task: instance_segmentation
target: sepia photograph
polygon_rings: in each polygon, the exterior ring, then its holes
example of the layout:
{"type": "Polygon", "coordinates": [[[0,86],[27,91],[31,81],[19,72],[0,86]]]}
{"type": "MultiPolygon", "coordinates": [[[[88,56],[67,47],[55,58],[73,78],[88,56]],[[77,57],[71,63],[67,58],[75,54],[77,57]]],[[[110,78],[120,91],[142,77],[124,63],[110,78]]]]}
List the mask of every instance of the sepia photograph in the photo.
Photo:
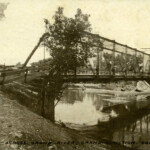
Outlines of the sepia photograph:
{"type": "Polygon", "coordinates": [[[0,150],[150,150],[150,16],[150,0],[0,0],[0,150]]]}

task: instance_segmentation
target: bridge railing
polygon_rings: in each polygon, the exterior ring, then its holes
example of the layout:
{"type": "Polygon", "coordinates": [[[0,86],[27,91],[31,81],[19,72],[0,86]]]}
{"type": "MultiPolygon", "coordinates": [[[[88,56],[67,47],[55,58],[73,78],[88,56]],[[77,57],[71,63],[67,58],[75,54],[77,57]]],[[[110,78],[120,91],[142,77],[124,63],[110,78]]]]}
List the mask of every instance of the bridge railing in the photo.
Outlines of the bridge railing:
{"type": "MultiPolygon", "coordinates": [[[[149,76],[150,72],[150,54],[147,54],[141,51],[136,49],[109,39],[102,37],[101,36],[89,33],[86,32],[83,36],[85,36],[89,38],[89,40],[94,39],[96,39],[96,43],[95,41],[91,46],[91,50],[94,55],[93,57],[89,59],[90,64],[96,75],[112,75],[137,76],[149,76]]],[[[94,75],[90,68],[83,66],[84,67],[77,68],[77,75],[94,75]]]]}
{"type": "Polygon", "coordinates": [[[31,74],[33,74],[33,76],[36,72],[40,71],[35,69],[37,68],[27,67],[23,69],[21,68],[15,69],[9,70],[11,69],[7,70],[6,69],[0,70],[0,84],[3,84],[18,80],[23,79],[24,81],[25,82],[26,82],[27,76],[31,74]]]}
{"type": "Polygon", "coordinates": [[[36,68],[37,67],[33,67],[19,68],[18,69],[6,70],[7,69],[0,70],[0,82],[1,86],[3,84],[9,83],[13,81],[19,80],[23,80],[25,82],[27,81],[27,77],[32,76],[36,78],[36,77],[46,75],[49,73],[49,66],[46,66],[42,67],[43,66],[36,68]]]}
{"type": "Polygon", "coordinates": [[[3,69],[5,70],[1,70],[0,73],[0,84],[3,84],[8,81],[13,81],[20,78],[24,78],[25,76],[26,69],[21,69],[13,70],[9,70],[3,69]]]}

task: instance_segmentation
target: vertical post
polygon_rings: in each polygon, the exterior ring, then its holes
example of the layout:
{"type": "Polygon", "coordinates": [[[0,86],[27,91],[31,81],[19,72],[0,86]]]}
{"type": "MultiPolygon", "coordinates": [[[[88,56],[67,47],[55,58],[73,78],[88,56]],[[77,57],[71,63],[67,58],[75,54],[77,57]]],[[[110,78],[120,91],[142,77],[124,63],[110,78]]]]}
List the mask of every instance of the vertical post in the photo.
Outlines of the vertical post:
{"type": "Polygon", "coordinates": [[[137,49],[135,49],[135,75],[136,77],[137,67],[137,49]]]}
{"type": "Polygon", "coordinates": [[[111,71],[112,69],[113,76],[115,76],[115,48],[116,44],[114,39],[113,46],[113,59],[112,66],[111,71]]]}
{"type": "Polygon", "coordinates": [[[2,76],[3,78],[1,84],[3,85],[5,81],[6,75],[6,73],[4,72],[2,72],[2,76]]]}
{"type": "Polygon", "coordinates": [[[100,62],[99,53],[99,47],[97,47],[97,61],[96,72],[97,78],[99,75],[99,60],[100,62]]]}
{"type": "Polygon", "coordinates": [[[28,82],[27,81],[28,69],[26,69],[25,72],[25,76],[24,83],[28,82]]]}
{"type": "Polygon", "coordinates": [[[125,47],[125,56],[126,54],[125,61],[125,68],[126,66],[125,71],[125,76],[127,77],[128,68],[127,63],[127,59],[128,55],[127,57],[128,53],[127,55],[128,51],[127,44],[125,47]]]}
{"type": "MultiPolygon", "coordinates": [[[[76,52],[75,53],[75,62],[74,71],[74,75],[76,79],[77,69],[77,59],[76,61],[77,57],[76,56],[77,52],[76,52]]],[[[76,44],[76,51],[77,51],[77,42],[76,44]]]]}
{"type": "Polygon", "coordinates": [[[144,74],[145,70],[144,57],[144,51],[143,54],[143,64],[142,75],[144,74]]]}
{"type": "Polygon", "coordinates": [[[44,48],[44,55],[43,62],[44,60],[43,64],[43,68],[45,72],[45,46],[44,48]]]}
{"type": "Polygon", "coordinates": [[[149,67],[148,75],[150,75],[150,54],[149,56],[149,63],[148,61],[149,65],[148,63],[149,67]]]}
{"type": "Polygon", "coordinates": [[[103,48],[103,44],[101,42],[100,44],[99,57],[99,74],[102,74],[102,56],[103,48]]]}
{"type": "MultiPolygon", "coordinates": [[[[88,46],[87,45],[83,45],[85,46],[86,59],[85,61],[86,65],[88,64],[88,53],[87,55],[88,46]]],[[[87,76],[89,69],[88,71],[87,66],[85,72],[87,76]]]]}
{"type": "Polygon", "coordinates": [[[98,47],[99,46],[97,49],[97,62],[96,75],[99,76],[100,74],[100,72],[102,68],[102,57],[103,45],[100,40],[99,43],[98,47]]]}

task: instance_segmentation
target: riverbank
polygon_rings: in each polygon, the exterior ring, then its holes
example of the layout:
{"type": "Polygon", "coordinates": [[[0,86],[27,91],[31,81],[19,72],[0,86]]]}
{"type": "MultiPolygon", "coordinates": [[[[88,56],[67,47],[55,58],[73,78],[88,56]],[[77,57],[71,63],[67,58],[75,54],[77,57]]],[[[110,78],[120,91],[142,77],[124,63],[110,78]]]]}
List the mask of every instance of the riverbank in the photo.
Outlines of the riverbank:
{"type": "MultiPolygon", "coordinates": [[[[65,128],[62,128],[58,126],[38,115],[30,111],[25,107],[21,105],[14,100],[12,100],[4,96],[4,95],[1,91],[0,94],[0,127],[1,131],[0,136],[1,141],[0,148],[2,150],[46,150],[50,149],[50,146],[58,147],[54,149],[75,149],[73,148],[77,145],[66,145],[64,144],[60,145],[55,143],[60,142],[58,141],[63,142],[73,141],[76,143],[80,142],[76,139],[80,139],[86,141],[90,141],[90,140],[86,138],[82,138],[80,135],[76,135],[73,131],[72,133],[67,132],[65,128]],[[47,144],[36,144],[36,142],[42,143],[46,142],[50,142],[48,147],[47,144]],[[56,144],[50,144],[51,142],[56,144]]],[[[101,149],[97,146],[93,145],[78,145],[80,149],[86,148],[87,149],[101,149]]],[[[107,149],[105,146],[103,148],[107,149]]]]}
{"type": "MultiPolygon", "coordinates": [[[[35,87],[31,86],[28,84],[24,84],[15,82],[10,84],[9,84],[2,88],[6,93],[0,93],[1,108],[0,109],[0,118],[2,121],[1,128],[3,132],[1,132],[3,136],[0,137],[2,139],[0,149],[7,150],[31,150],[29,149],[36,150],[49,150],[50,146],[54,146],[54,149],[61,149],[68,150],[76,149],[75,146],[79,149],[91,150],[92,149],[97,150],[101,149],[108,150],[106,149],[118,150],[129,149],[125,147],[118,144],[111,144],[108,142],[104,142],[101,138],[100,142],[96,141],[96,144],[88,144],[89,141],[95,141],[93,138],[87,138],[86,135],[80,135],[78,131],[72,130],[62,126],[57,125],[46,119],[37,114],[32,112],[38,112],[38,108],[36,107],[38,104],[38,100],[36,99],[40,96],[35,92],[39,90],[35,87]],[[13,144],[12,142],[5,144],[9,141],[22,141],[28,144],[13,144]],[[31,142],[49,142],[54,143],[48,146],[47,144],[34,144],[31,142]],[[70,141],[77,144],[58,144],[59,141],[63,143],[64,142],[66,143],[70,141]],[[22,100],[28,108],[19,104],[16,100],[22,103],[22,100]],[[85,144],[81,144],[81,142],[85,142],[85,144]],[[7,119],[5,122],[5,117],[7,119]]],[[[83,89],[84,92],[90,92],[91,90],[99,92],[104,92],[108,93],[108,91],[114,93],[113,87],[114,83],[110,83],[104,87],[103,86],[103,91],[101,88],[91,88],[91,83],[90,85],[86,84],[86,88],[83,89]],[[111,86],[108,85],[111,84],[111,86]]],[[[84,83],[79,84],[75,84],[68,87],[70,88],[75,86],[82,89],[81,85],[84,83]]],[[[120,93],[125,93],[127,92],[119,90],[120,93]]],[[[92,84],[92,87],[98,85],[92,84]]],[[[97,84],[102,86],[105,84],[97,84]]],[[[135,92],[138,93],[140,92],[135,92]]]]}
{"type": "Polygon", "coordinates": [[[110,145],[107,143],[102,143],[96,142],[98,144],[90,144],[90,142],[95,142],[93,139],[82,136],[76,131],[71,130],[63,127],[61,127],[42,117],[30,111],[24,106],[20,105],[16,100],[13,100],[7,97],[4,93],[0,92],[0,127],[1,131],[0,136],[1,141],[0,142],[0,149],[3,150],[49,150],[53,148],[54,149],[65,150],[81,149],[80,150],[86,149],[84,150],[101,150],[101,149],[105,150],[109,149],[118,150],[128,149],[124,147],[117,144],[110,145]],[[80,143],[83,142],[82,144],[80,143]]]}
{"type": "Polygon", "coordinates": [[[84,89],[83,90],[87,88],[94,89],[103,89],[107,90],[122,91],[135,91],[137,90],[137,86],[139,83],[143,83],[143,85],[148,86],[150,89],[150,87],[149,83],[145,81],[140,81],[140,80],[138,81],[115,81],[109,82],[93,83],[69,83],[68,86],[70,87],[74,87],[72,88],[76,87],[84,89]]]}
{"type": "Polygon", "coordinates": [[[149,95],[150,93],[150,84],[148,82],[144,81],[116,81],[118,82],[101,83],[72,83],[68,84],[68,86],[70,89],[73,88],[80,88],[84,91],[88,93],[92,93],[103,94],[107,93],[108,94],[113,94],[119,96],[130,96],[130,95],[134,96],[141,95],[149,95]]]}

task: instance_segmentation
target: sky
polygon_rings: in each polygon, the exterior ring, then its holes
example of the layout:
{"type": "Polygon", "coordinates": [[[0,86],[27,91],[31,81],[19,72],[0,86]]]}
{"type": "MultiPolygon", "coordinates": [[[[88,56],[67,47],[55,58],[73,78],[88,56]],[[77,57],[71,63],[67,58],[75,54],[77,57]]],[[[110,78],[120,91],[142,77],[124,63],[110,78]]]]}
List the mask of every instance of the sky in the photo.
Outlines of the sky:
{"type": "MultiPolygon", "coordinates": [[[[150,16],[149,18],[150,10],[150,0],[88,0],[0,0],[0,3],[8,3],[7,8],[3,12],[6,17],[1,17],[0,22],[0,64],[11,65],[15,64],[19,62],[24,63],[24,62],[38,41],[41,36],[45,31],[44,22],[44,18],[49,19],[52,23],[52,17],[57,8],[60,6],[64,7],[64,14],[69,17],[73,17],[76,12],[77,8],[81,8],[84,13],[90,14],[90,21],[92,25],[92,33],[100,34],[102,36],[109,38],[138,49],[145,48],[150,48],[150,16]]],[[[44,48],[40,47],[30,61],[30,63],[34,61],[38,61],[39,59],[43,59],[44,48]]],[[[150,49],[144,52],[150,53],[150,49]]],[[[46,58],[50,55],[47,53],[46,58]]]]}

